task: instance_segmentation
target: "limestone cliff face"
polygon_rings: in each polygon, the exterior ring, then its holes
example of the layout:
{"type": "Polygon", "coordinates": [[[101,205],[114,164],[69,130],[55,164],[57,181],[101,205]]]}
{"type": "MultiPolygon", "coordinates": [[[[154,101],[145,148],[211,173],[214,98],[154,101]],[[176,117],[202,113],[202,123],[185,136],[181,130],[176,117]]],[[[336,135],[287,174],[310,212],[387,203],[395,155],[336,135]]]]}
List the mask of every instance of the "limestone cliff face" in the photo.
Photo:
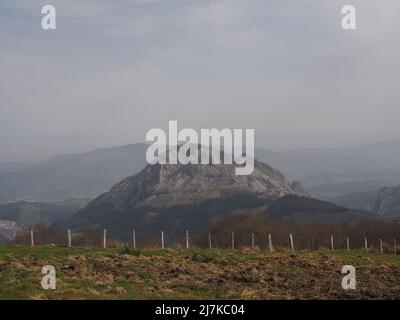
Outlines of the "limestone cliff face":
{"type": "Polygon", "coordinates": [[[124,211],[143,205],[158,207],[166,207],[179,204],[190,204],[205,200],[222,197],[226,195],[243,192],[256,194],[261,197],[277,198],[291,194],[305,196],[307,194],[299,182],[289,183],[282,173],[266,164],[255,160],[254,172],[246,176],[235,175],[236,165],[184,165],[180,164],[148,165],[140,172],[119,182],[108,192],[93,201],[89,206],[104,206],[118,210],[124,211]]]}
{"type": "Polygon", "coordinates": [[[367,209],[370,211],[389,218],[393,218],[400,217],[400,185],[395,187],[386,187],[382,188],[376,196],[372,199],[368,205],[367,209]]]}

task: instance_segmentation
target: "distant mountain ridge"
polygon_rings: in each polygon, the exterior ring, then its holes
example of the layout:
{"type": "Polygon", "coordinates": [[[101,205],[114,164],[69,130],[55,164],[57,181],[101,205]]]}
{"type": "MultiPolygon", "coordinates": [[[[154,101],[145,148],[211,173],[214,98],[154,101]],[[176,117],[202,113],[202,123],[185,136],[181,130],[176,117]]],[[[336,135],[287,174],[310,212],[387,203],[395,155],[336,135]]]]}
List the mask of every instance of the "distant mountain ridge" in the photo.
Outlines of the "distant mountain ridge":
{"type": "Polygon", "coordinates": [[[71,206],[56,204],[32,202],[26,202],[21,202],[0,205],[0,235],[4,238],[10,238],[14,235],[18,228],[25,226],[31,226],[37,224],[51,225],[51,224],[65,220],[77,212],[79,208],[75,206],[71,206]]]}
{"type": "Polygon", "coordinates": [[[376,196],[372,198],[367,207],[369,211],[377,213],[378,215],[390,218],[394,218],[399,219],[400,217],[400,185],[393,187],[385,187],[380,190],[376,196]]]}
{"type": "MultiPolygon", "coordinates": [[[[6,165],[2,168],[0,163],[0,203],[14,202],[23,200],[52,202],[72,198],[95,197],[107,191],[117,182],[142,170],[146,165],[145,154],[147,145],[139,143],[119,147],[107,148],[79,154],[57,156],[26,168],[26,164],[6,165]]],[[[321,199],[327,199],[351,193],[375,191],[385,186],[392,186],[400,184],[400,142],[394,141],[349,148],[327,149],[312,149],[281,151],[273,151],[262,149],[255,149],[256,158],[279,170],[291,180],[299,180],[311,195],[321,199]]]]}
{"type": "Polygon", "coordinates": [[[25,162],[0,162],[0,175],[12,172],[20,171],[28,168],[33,165],[33,163],[25,162]]]}
{"type": "Polygon", "coordinates": [[[3,205],[0,205],[0,220],[12,221],[19,225],[27,225],[25,226],[33,225],[38,223],[51,224],[55,222],[66,218],[76,213],[79,209],[75,207],[59,205],[57,204],[42,203],[32,202],[18,202],[16,203],[11,203],[3,205]]]}
{"type": "Polygon", "coordinates": [[[351,193],[329,199],[330,202],[350,208],[368,211],[388,219],[396,220],[400,219],[400,184],[399,186],[389,187],[384,187],[378,190],[366,192],[351,193]]]}
{"type": "Polygon", "coordinates": [[[326,223],[324,224],[347,222],[360,218],[372,220],[379,220],[378,216],[365,210],[357,210],[348,208],[324,201],[307,197],[301,197],[294,195],[288,195],[278,199],[269,206],[265,212],[272,218],[280,220],[286,220],[295,223],[303,224],[308,223],[326,223]]]}
{"type": "Polygon", "coordinates": [[[343,148],[320,149],[306,149],[282,151],[278,152],[260,149],[256,150],[256,154],[259,159],[267,162],[274,167],[280,170],[289,178],[293,180],[299,180],[313,196],[322,199],[326,199],[355,192],[360,192],[375,191],[385,186],[392,186],[400,184],[400,141],[391,141],[386,142],[343,148]]]}
{"type": "Polygon", "coordinates": [[[377,189],[373,191],[355,192],[331,198],[326,201],[328,201],[332,203],[354,209],[363,210],[369,210],[368,206],[372,199],[378,194],[378,193],[377,189]]]}
{"type": "Polygon", "coordinates": [[[133,144],[133,145],[97,150],[80,154],[63,155],[54,157],[30,167],[16,172],[10,172],[0,175],[0,203],[15,202],[23,200],[46,202],[55,202],[73,198],[92,198],[106,191],[114,184],[118,181],[142,169],[146,165],[145,156],[145,152],[146,148],[144,144],[133,144]]]}

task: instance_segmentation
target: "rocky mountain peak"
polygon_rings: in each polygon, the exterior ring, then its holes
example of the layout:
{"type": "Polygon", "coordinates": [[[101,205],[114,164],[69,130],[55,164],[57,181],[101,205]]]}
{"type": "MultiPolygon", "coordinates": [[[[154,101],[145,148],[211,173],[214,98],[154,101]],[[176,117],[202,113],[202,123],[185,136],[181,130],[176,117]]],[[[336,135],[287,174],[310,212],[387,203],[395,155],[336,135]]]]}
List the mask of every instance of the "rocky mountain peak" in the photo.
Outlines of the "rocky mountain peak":
{"type": "Polygon", "coordinates": [[[262,162],[255,160],[255,166],[252,174],[245,176],[239,176],[235,174],[236,164],[216,165],[212,164],[202,165],[164,164],[148,165],[140,172],[117,183],[108,193],[102,195],[91,204],[99,205],[103,204],[121,211],[132,209],[140,205],[145,205],[157,207],[166,207],[179,204],[187,204],[209,199],[217,198],[236,193],[245,192],[256,194],[261,197],[277,198],[291,194],[303,196],[307,194],[299,181],[290,184],[283,174],[279,171],[262,162]]]}

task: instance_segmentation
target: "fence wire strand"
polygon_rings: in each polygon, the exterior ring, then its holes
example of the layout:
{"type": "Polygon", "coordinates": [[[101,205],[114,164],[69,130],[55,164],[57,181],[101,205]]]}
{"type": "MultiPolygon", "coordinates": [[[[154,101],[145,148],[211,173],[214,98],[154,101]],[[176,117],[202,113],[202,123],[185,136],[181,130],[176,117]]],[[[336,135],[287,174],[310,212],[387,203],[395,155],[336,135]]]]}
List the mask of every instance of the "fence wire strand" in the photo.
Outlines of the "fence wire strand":
{"type": "MultiPolygon", "coordinates": [[[[132,230],[131,237],[122,237],[115,233],[104,230],[92,229],[63,231],[53,228],[37,227],[33,229],[27,229],[17,234],[12,243],[24,245],[46,245],[59,246],[115,248],[129,246],[138,249],[159,249],[163,248],[180,249],[197,247],[202,248],[229,249],[248,249],[266,251],[270,251],[270,237],[273,251],[291,252],[290,234],[254,233],[224,233],[220,234],[204,233],[193,233],[188,232],[178,236],[164,232],[156,234],[145,233],[132,230]]],[[[325,251],[338,250],[347,250],[347,242],[350,250],[365,250],[365,237],[358,236],[354,237],[341,234],[316,235],[302,234],[292,234],[293,239],[294,251],[306,250],[310,251],[319,250],[325,251]]],[[[367,238],[368,252],[394,253],[399,251],[396,245],[396,239],[377,235],[367,238]]]]}

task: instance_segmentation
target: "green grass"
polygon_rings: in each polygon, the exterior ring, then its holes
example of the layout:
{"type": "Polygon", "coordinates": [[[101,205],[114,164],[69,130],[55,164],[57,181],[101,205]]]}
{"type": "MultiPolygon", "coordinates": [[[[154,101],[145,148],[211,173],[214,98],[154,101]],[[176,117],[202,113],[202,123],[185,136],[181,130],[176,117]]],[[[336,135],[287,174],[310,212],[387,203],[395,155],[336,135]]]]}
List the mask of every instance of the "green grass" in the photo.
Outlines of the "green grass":
{"type": "Polygon", "coordinates": [[[320,260],[327,256],[338,259],[344,263],[348,264],[365,265],[380,265],[383,263],[392,263],[400,266],[400,255],[388,254],[382,254],[374,252],[369,253],[359,250],[352,250],[348,253],[347,250],[336,250],[338,251],[330,252],[315,251],[311,252],[303,252],[302,255],[311,259],[316,260],[320,260]]]}
{"type": "Polygon", "coordinates": [[[141,253],[141,251],[128,246],[125,246],[119,250],[119,253],[124,254],[136,256],[139,256],[141,253]]]}
{"type": "Polygon", "coordinates": [[[316,251],[291,254],[278,252],[272,253],[257,251],[238,251],[214,249],[168,250],[155,249],[135,250],[129,247],[111,249],[91,248],[76,248],[41,246],[34,247],[14,246],[0,246],[0,299],[226,299],[327,298],[400,298],[400,255],[371,253],[367,254],[356,250],[350,252],[344,251],[326,252],[316,251]],[[340,271],[344,264],[350,264],[355,266],[359,275],[360,290],[356,292],[344,292],[340,287],[341,276],[340,271]],[[55,266],[57,274],[57,290],[41,289],[42,267],[49,264],[55,266]]]}
{"type": "Polygon", "coordinates": [[[193,261],[200,262],[208,262],[215,261],[222,256],[221,251],[217,249],[201,249],[195,248],[190,251],[193,253],[192,256],[193,261]]]}

